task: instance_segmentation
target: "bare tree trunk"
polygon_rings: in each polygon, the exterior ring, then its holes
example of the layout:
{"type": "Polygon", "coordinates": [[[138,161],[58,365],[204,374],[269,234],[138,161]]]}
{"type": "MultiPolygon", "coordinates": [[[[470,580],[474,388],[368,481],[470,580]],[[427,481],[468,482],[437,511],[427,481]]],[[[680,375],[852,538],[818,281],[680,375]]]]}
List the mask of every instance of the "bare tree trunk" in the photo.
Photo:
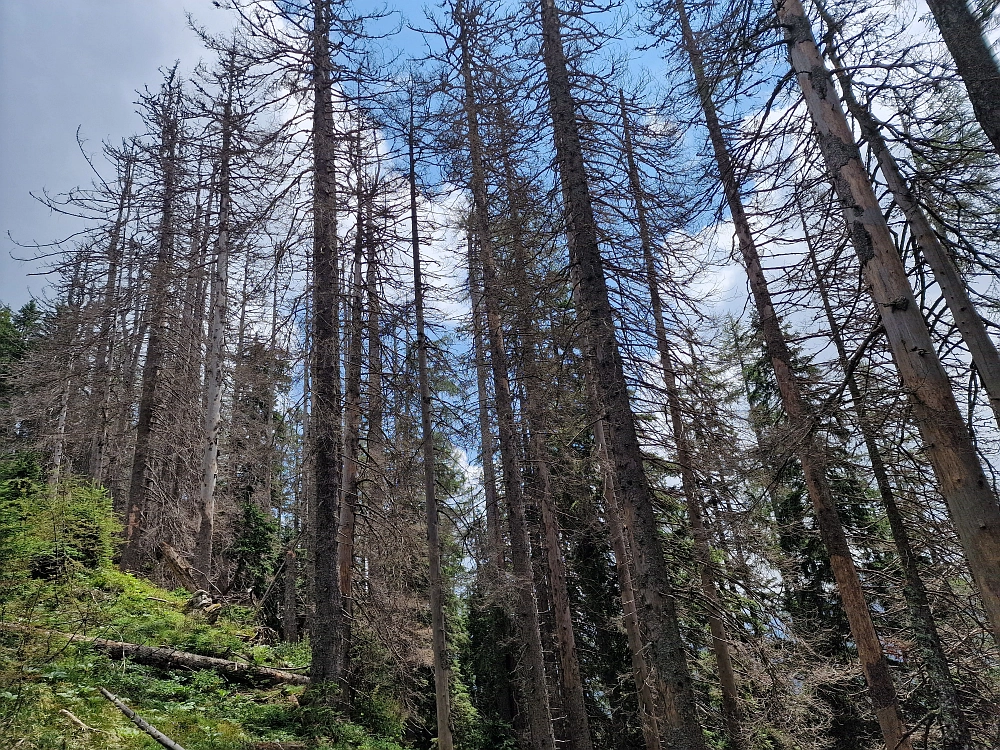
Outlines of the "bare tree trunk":
{"type": "Polygon", "coordinates": [[[666,568],[656,520],[624,374],[624,369],[616,338],[614,317],[610,303],[575,113],[575,109],[561,37],[559,16],[553,0],[540,0],[543,49],[556,151],[566,213],[570,263],[581,304],[578,314],[593,357],[593,371],[600,400],[605,410],[617,480],[616,486],[634,518],[636,584],[643,601],[642,617],[651,643],[651,661],[659,679],[668,689],[664,699],[665,719],[662,739],[678,750],[701,750],[704,746],[703,734],[697,717],[692,685],[680,632],[670,578],[666,568]]]}
{"type": "Polygon", "coordinates": [[[792,65],[816,129],[818,141],[844,213],[861,267],[882,321],[888,341],[938,482],[983,600],[995,637],[1000,638],[1000,504],[986,477],[918,305],[835,90],[833,82],[813,39],[810,23],[799,0],[783,0],[776,5],[777,18],[784,27],[792,65]]]}
{"type": "Polygon", "coordinates": [[[963,80],[976,117],[995,149],[1000,153],[1000,67],[984,34],[982,25],[965,0],[928,0],[927,4],[932,13],[944,41],[955,62],[959,74],[963,80]]]}
{"type": "Polygon", "coordinates": [[[235,72],[235,54],[230,58],[229,83],[221,119],[221,145],[219,183],[219,222],[214,269],[211,284],[211,310],[209,328],[209,346],[206,368],[207,387],[199,500],[200,519],[194,547],[193,564],[204,589],[209,590],[212,579],[212,561],[215,518],[215,490],[218,473],[218,458],[221,424],[223,385],[226,353],[225,336],[228,313],[228,274],[231,203],[230,177],[233,121],[233,88],[235,72]]]}
{"type": "Polygon", "coordinates": [[[910,750],[911,745],[887,663],[879,641],[826,473],[826,457],[815,433],[815,421],[811,415],[791,365],[791,356],[768,290],[767,283],[743,205],[734,168],[711,94],[711,87],[704,70],[701,52],[694,38],[683,0],[675,0],[685,46],[691,62],[697,88],[727,201],[733,220],[751,291],[789,424],[789,440],[801,466],[821,537],[826,548],[842,602],[866,677],[873,706],[888,750],[910,750]]]}
{"type": "Polygon", "coordinates": [[[99,485],[103,483],[107,465],[107,448],[110,419],[109,411],[111,399],[112,378],[110,364],[115,350],[117,329],[116,320],[118,308],[118,279],[123,251],[123,236],[129,220],[132,198],[132,185],[135,160],[132,152],[126,152],[120,157],[124,161],[117,215],[109,238],[107,275],[101,302],[102,306],[101,329],[93,375],[94,391],[99,393],[90,457],[89,473],[94,483],[99,485]]]}
{"type": "Polygon", "coordinates": [[[285,642],[298,642],[297,599],[296,583],[297,569],[297,558],[294,548],[289,548],[285,554],[284,563],[283,586],[282,625],[282,637],[285,642]]]}
{"type": "Polygon", "coordinates": [[[417,344],[419,389],[420,394],[425,503],[427,530],[435,685],[437,728],[437,747],[443,750],[453,750],[454,745],[450,725],[450,663],[447,650],[438,509],[435,494],[435,462],[431,412],[431,395],[428,376],[427,343],[424,320],[424,301],[418,229],[413,103],[411,98],[408,151],[409,157],[409,183],[417,344]]]}
{"type": "MultiPolygon", "coordinates": [[[[349,681],[353,612],[353,585],[356,521],[359,498],[362,410],[361,405],[362,357],[363,342],[362,267],[364,252],[364,231],[361,158],[361,140],[359,131],[357,142],[358,155],[357,220],[351,285],[350,324],[345,382],[345,409],[343,475],[343,497],[341,501],[338,531],[338,575],[342,607],[341,657],[344,661],[341,669],[345,679],[349,681]]],[[[350,693],[346,691],[344,700],[349,703],[350,693]]]]}
{"type": "Polygon", "coordinates": [[[517,452],[517,438],[500,311],[499,287],[488,220],[485,169],[472,74],[471,52],[469,47],[467,21],[461,3],[456,3],[455,19],[459,27],[464,88],[464,105],[472,170],[471,175],[476,236],[479,244],[488,332],[499,433],[500,449],[510,532],[511,558],[517,592],[517,617],[521,638],[526,650],[522,690],[533,747],[537,750],[555,750],[555,744],[547,692],[537,604],[534,595],[529,536],[517,452]]]}
{"type": "Polygon", "coordinates": [[[961,702],[949,671],[948,660],[943,648],[929,603],[928,597],[900,510],[874,433],[864,414],[864,398],[848,356],[839,325],[836,319],[803,215],[800,206],[799,211],[811,263],[831,334],[841,366],[846,374],[848,388],[857,416],[859,425],[904,575],[903,595],[909,612],[911,626],[921,657],[937,696],[941,725],[943,750],[970,750],[972,746],[971,732],[961,707],[961,702]]]}
{"type": "MultiPolygon", "coordinates": [[[[1000,426],[1000,354],[983,321],[969,295],[967,287],[949,254],[942,244],[912,192],[870,111],[854,96],[852,79],[831,39],[828,49],[848,109],[860,127],[862,135],[878,161],[881,172],[897,204],[905,215],[917,248],[930,266],[954,321],[970,353],[976,370],[986,392],[996,420],[1000,426]]],[[[825,22],[833,30],[834,23],[821,3],[818,3],[825,22]]]]}
{"type": "Polygon", "coordinates": [[[121,557],[121,567],[126,570],[139,570],[143,549],[142,526],[152,492],[154,476],[152,441],[160,413],[158,388],[166,351],[166,338],[169,331],[168,296],[175,230],[174,204],[177,198],[178,154],[180,135],[179,109],[180,103],[180,86],[174,81],[175,71],[165,85],[158,105],[161,129],[160,140],[162,183],[161,210],[157,241],[157,255],[150,273],[147,320],[148,338],[142,370],[140,396],[137,415],[135,444],[128,496],[128,508],[125,525],[125,543],[121,557]]]}
{"type": "Polygon", "coordinates": [[[703,518],[702,504],[694,471],[694,456],[683,418],[673,361],[667,336],[657,271],[638,169],[635,160],[631,131],[624,95],[620,90],[620,100],[628,178],[635,208],[654,321],[657,349],[667,397],[667,414],[673,431],[682,487],[694,544],[694,557],[699,570],[702,592],[706,599],[707,613],[722,694],[723,710],[731,750],[742,750],[744,743],[737,680],[731,657],[716,580],[717,575],[703,518]]]}
{"type": "Polygon", "coordinates": [[[313,96],[314,219],[313,258],[313,409],[312,413],[315,496],[313,514],[315,609],[310,635],[313,679],[320,686],[319,701],[333,701],[335,684],[342,679],[342,604],[338,573],[338,526],[342,460],[342,398],[340,372],[340,334],[339,311],[340,282],[338,266],[336,158],[329,45],[332,12],[329,0],[313,0],[313,96]]]}

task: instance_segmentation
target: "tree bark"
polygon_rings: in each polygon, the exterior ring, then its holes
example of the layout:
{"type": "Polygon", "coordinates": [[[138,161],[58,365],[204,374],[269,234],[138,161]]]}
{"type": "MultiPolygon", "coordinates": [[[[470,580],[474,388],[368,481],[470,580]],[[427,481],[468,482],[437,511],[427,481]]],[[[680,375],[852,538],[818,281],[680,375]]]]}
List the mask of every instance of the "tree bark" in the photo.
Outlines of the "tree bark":
{"type": "Polygon", "coordinates": [[[964,83],[976,117],[996,151],[1000,154],[1000,70],[990,45],[984,35],[981,23],[973,13],[965,0],[928,0],[927,4],[964,83]]]}
{"type": "Polygon", "coordinates": [[[938,700],[942,737],[941,744],[942,750],[969,750],[973,747],[971,733],[961,706],[961,702],[950,673],[947,659],[937,629],[915,555],[873,430],[867,421],[864,411],[864,399],[854,371],[850,366],[846,347],[830,301],[806,224],[800,208],[800,214],[811,263],[829,327],[842,369],[846,374],[848,388],[893,539],[904,575],[903,594],[916,644],[938,700]]]}
{"type": "Polygon", "coordinates": [[[651,493],[644,468],[615,331],[615,324],[608,294],[566,62],[562,46],[559,16],[553,0],[540,0],[543,51],[557,159],[565,207],[571,270],[582,304],[578,314],[592,354],[598,395],[606,412],[618,489],[634,520],[636,583],[643,601],[643,619],[651,645],[651,660],[658,677],[669,688],[664,696],[665,721],[662,728],[664,741],[676,750],[702,750],[706,744],[696,713],[692,684],[681,639],[670,578],[666,568],[651,493]]]}
{"type": "Polygon", "coordinates": [[[332,13],[329,0],[313,0],[312,83],[314,100],[313,121],[313,286],[313,407],[312,412],[314,479],[314,499],[313,518],[315,610],[310,634],[313,678],[320,687],[319,700],[329,702],[334,698],[333,689],[342,676],[342,605],[338,574],[338,527],[342,460],[342,398],[340,374],[339,273],[338,267],[335,144],[329,40],[332,13]]]}
{"type": "Polygon", "coordinates": [[[673,432],[682,488],[689,519],[702,592],[706,600],[707,614],[722,695],[723,709],[731,750],[742,750],[744,743],[737,680],[731,657],[716,581],[717,572],[713,561],[694,469],[694,456],[683,418],[673,361],[668,340],[650,229],[648,223],[639,172],[635,159],[631,131],[624,95],[620,90],[620,103],[628,178],[635,209],[654,322],[657,347],[667,400],[667,414],[673,432]]]}
{"type": "Polygon", "coordinates": [[[228,311],[228,276],[231,200],[230,181],[233,120],[233,90],[235,74],[235,53],[229,59],[227,94],[221,117],[221,152],[218,188],[219,194],[219,222],[214,269],[211,285],[211,313],[209,327],[209,346],[206,367],[207,394],[206,399],[207,407],[204,418],[199,512],[200,516],[194,549],[193,564],[202,587],[209,591],[212,577],[211,573],[215,514],[215,490],[218,473],[218,455],[222,418],[222,399],[225,361],[225,333],[228,311]]]}
{"type": "Polygon", "coordinates": [[[727,202],[734,224],[752,295],[788,421],[789,441],[800,463],[823,543],[826,548],[842,602],[865,674],[873,706],[888,750],[910,750],[911,745],[887,663],[879,641],[826,473],[826,457],[815,433],[816,426],[791,365],[791,355],[772,302],[760,259],[742,201],[735,171],[713,101],[710,83],[705,73],[701,52],[696,43],[683,0],[675,0],[685,47],[689,57],[727,202]]]}
{"type": "Polygon", "coordinates": [[[511,558],[517,593],[517,618],[521,639],[526,649],[521,687],[533,746],[536,750],[555,750],[555,743],[547,692],[537,604],[533,590],[530,544],[517,451],[517,438],[507,358],[500,314],[499,286],[488,219],[487,192],[482,142],[480,138],[467,24],[462,4],[457,2],[455,15],[459,30],[462,59],[461,65],[464,88],[464,109],[472,170],[470,175],[473,198],[474,231],[479,245],[491,362],[494,382],[494,397],[497,414],[501,459],[510,533],[511,558]]]}
{"type": "Polygon", "coordinates": [[[430,590],[437,726],[437,747],[443,750],[453,750],[454,743],[450,726],[450,663],[447,650],[438,508],[435,493],[435,462],[431,410],[431,394],[428,375],[427,342],[424,317],[424,301],[418,228],[413,106],[411,98],[408,146],[410,211],[418,362],[418,373],[420,398],[425,507],[427,530],[430,590]]]}
{"type": "Polygon", "coordinates": [[[136,433],[128,496],[128,508],[125,524],[125,543],[121,557],[121,569],[136,571],[140,568],[143,551],[142,528],[154,481],[152,441],[158,424],[160,408],[158,391],[166,350],[166,339],[169,329],[168,292],[174,244],[174,217],[179,165],[180,117],[178,110],[181,96],[179,84],[174,80],[175,70],[164,85],[160,100],[155,102],[160,128],[160,168],[162,176],[161,212],[157,236],[157,254],[150,273],[147,309],[148,338],[141,376],[141,389],[137,412],[136,433]]]}
{"type": "Polygon", "coordinates": [[[784,28],[792,65],[817,132],[818,141],[844,213],[862,271],[881,318],[894,359],[942,493],[946,501],[973,576],[979,588],[995,637],[1000,638],[1000,504],[988,481],[953,394],[948,376],[941,364],[895,246],[829,74],[813,38],[810,23],[799,0],[783,0],[776,5],[777,18],[784,28]]]}
{"type": "MultiPolygon", "coordinates": [[[[952,259],[931,226],[926,215],[911,190],[869,109],[861,104],[854,94],[852,80],[832,39],[827,49],[849,111],[859,125],[861,133],[878,162],[880,170],[897,204],[905,215],[917,248],[929,265],[956,325],[969,351],[999,427],[1000,425],[1000,354],[970,296],[966,285],[952,259]]],[[[817,3],[824,20],[831,30],[836,27],[822,3],[817,3]]]]}

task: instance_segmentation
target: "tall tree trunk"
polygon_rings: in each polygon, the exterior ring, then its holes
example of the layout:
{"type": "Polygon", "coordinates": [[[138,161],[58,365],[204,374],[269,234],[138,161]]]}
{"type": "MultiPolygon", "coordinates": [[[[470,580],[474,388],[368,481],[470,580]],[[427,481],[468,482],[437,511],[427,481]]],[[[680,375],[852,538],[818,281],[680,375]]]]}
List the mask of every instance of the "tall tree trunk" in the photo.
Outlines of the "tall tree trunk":
{"type": "Polygon", "coordinates": [[[650,654],[655,672],[668,689],[665,699],[664,741],[678,750],[702,750],[705,741],[697,718],[692,685],[680,632],[670,578],[665,563],[649,485],[643,466],[641,451],[616,338],[614,320],[603,267],[565,56],[563,51],[559,16],[553,0],[540,0],[543,51],[557,160],[566,212],[570,265],[582,304],[578,312],[586,339],[593,354],[594,373],[599,397],[606,412],[610,444],[616,470],[616,485],[634,520],[636,583],[643,601],[643,620],[651,643],[650,654]]]}
{"type": "MultiPolygon", "coordinates": [[[[628,551],[625,528],[620,505],[614,485],[614,469],[606,441],[604,420],[598,416],[594,423],[595,447],[603,478],[602,491],[605,518],[609,526],[609,535],[616,562],[616,572],[621,593],[623,616],[640,713],[640,718],[646,750],[660,750],[659,721],[661,710],[656,701],[653,678],[646,661],[644,643],[639,620],[631,570],[631,557],[628,551]]],[[[600,408],[594,389],[589,387],[594,414],[599,414],[600,408]]]]}
{"type": "MultiPolygon", "coordinates": [[[[840,56],[831,34],[827,52],[834,66],[847,108],[860,127],[861,134],[878,161],[880,170],[897,204],[905,215],[917,248],[930,266],[954,321],[971,355],[973,363],[987,395],[996,420],[1000,426],[1000,354],[983,321],[969,295],[968,289],[953,261],[931,226],[922,208],[912,192],[869,109],[860,103],[853,92],[853,81],[840,56]]],[[[822,3],[817,3],[825,22],[832,31],[836,26],[822,3]]]]}
{"type": "Polygon", "coordinates": [[[218,459],[225,360],[225,333],[228,311],[228,276],[231,200],[230,181],[233,120],[233,78],[235,74],[234,54],[230,59],[229,82],[226,101],[223,106],[219,179],[219,222],[214,269],[211,282],[211,308],[209,328],[209,346],[206,367],[207,387],[199,500],[200,519],[194,548],[193,565],[202,587],[208,591],[212,580],[212,563],[215,509],[215,490],[218,473],[218,459]]]}
{"type": "Polygon", "coordinates": [[[917,302],[836,93],[833,82],[813,38],[810,23],[799,0],[783,0],[776,5],[777,18],[784,28],[792,65],[816,129],[821,150],[843,210],[864,277],[878,309],[888,341],[932,465],[975,580],[978,585],[995,637],[1000,638],[1000,503],[986,477],[917,302]]]}
{"type": "Polygon", "coordinates": [[[885,511],[904,576],[903,594],[910,617],[910,622],[916,644],[938,700],[942,737],[942,750],[970,750],[972,746],[971,733],[949,670],[947,657],[940,639],[913,549],[874,433],[864,413],[864,398],[848,356],[839,325],[836,319],[803,215],[800,206],[799,210],[811,264],[839,361],[846,375],[848,387],[879,492],[885,511]]]}
{"type": "Polygon", "coordinates": [[[826,548],[842,602],[865,674],[873,706],[888,750],[910,750],[911,745],[887,663],[879,641],[826,473],[826,457],[815,433],[816,426],[791,365],[791,355],[771,299],[766,280],[742,201],[735,171],[713,100],[701,53],[694,38],[683,0],[675,0],[685,47],[689,58],[726,198],[736,230],[737,238],[763,334],[788,420],[789,438],[801,466],[821,537],[826,548]]]}
{"type": "Polygon", "coordinates": [[[500,314],[499,286],[488,219],[486,173],[478,122],[467,21],[461,2],[456,2],[455,18],[459,28],[464,89],[464,106],[471,165],[471,179],[476,237],[479,245],[491,362],[494,382],[494,396],[498,422],[501,459],[510,531],[511,558],[517,593],[516,614],[522,642],[526,650],[521,688],[534,750],[555,750],[555,744],[547,692],[537,604],[534,596],[529,535],[517,451],[517,438],[507,358],[500,314]]]}
{"type": "MultiPolygon", "coordinates": [[[[341,641],[342,672],[346,689],[349,678],[353,612],[353,583],[356,523],[359,498],[362,412],[361,397],[363,330],[364,326],[362,304],[363,295],[362,264],[364,257],[364,203],[362,191],[361,139],[359,130],[356,146],[358,150],[356,230],[351,284],[350,323],[345,381],[345,409],[343,475],[343,497],[341,501],[338,530],[338,577],[343,611],[341,641]]],[[[343,698],[349,703],[350,694],[348,690],[343,698]]]]}
{"type": "Polygon", "coordinates": [[[927,4],[932,13],[944,41],[955,62],[959,74],[963,80],[976,117],[995,149],[1000,153],[1000,68],[989,43],[985,37],[982,25],[965,0],[927,0],[927,4]]]}
{"type": "Polygon", "coordinates": [[[477,378],[478,416],[481,440],[481,462],[483,469],[483,480],[487,528],[488,558],[492,566],[491,579],[495,584],[499,584],[499,577],[506,567],[504,545],[493,455],[493,435],[488,407],[489,395],[487,388],[487,369],[482,327],[483,295],[479,286],[476,253],[470,232],[469,239],[469,283],[472,308],[472,324],[475,365],[477,378]]]}
{"type": "Polygon", "coordinates": [[[513,252],[510,281],[518,297],[518,313],[517,328],[520,335],[520,360],[522,364],[528,435],[528,452],[532,459],[536,474],[537,502],[539,507],[542,527],[543,547],[551,580],[551,591],[563,708],[566,715],[566,733],[569,746],[575,750],[594,750],[587,713],[568,593],[566,566],[561,549],[559,521],[555,504],[544,427],[550,420],[545,410],[543,385],[545,378],[538,361],[538,325],[532,313],[534,306],[534,289],[528,277],[527,270],[530,261],[525,242],[520,206],[523,197],[519,194],[510,153],[506,150],[501,157],[505,177],[513,252]]]}
{"type": "Polygon", "coordinates": [[[126,570],[138,571],[144,550],[143,522],[152,494],[154,478],[153,440],[161,411],[159,388],[166,351],[170,317],[168,293],[173,255],[175,226],[175,210],[179,165],[180,125],[178,109],[180,105],[180,87],[174,80],[175,71],[165,85],[159,103],[160,127],[160,167],[162,176],[159,226],[157,234],[157,255],[150,271],[147,310],[148,339],[141,377],[141,386],[137,417],[135,443],[129,488],[125,532],[125,543],[121,557],[121,567],[126,570]]]}
{"type": "Polygon", "coordinates": [[[312,658],[311,674],[320,701],[333,701],[335,685],[342,677],[342,605],[338,574],[338,519],[341,484],[342,418],[343,410],[340,372],[340,333],[339,312],[340,278],[338,269],[336,156],[329,43],[332,11],[329,0],[313,0],[313,148],[314,171],[313,222],[313,408],[312,413],[315,496],[313,515],[315,609],[310,635],[312,658]]]}
{"type": "Polygon", "coordinates": [[[296,584],[297,572],[297,557],[293,545],[285,553],[284,562],[283,585],[282,622],[282,639],[286,642],[292,643],[298,641],[297,598],[296,584]]]}
{"type": "Polygon", "coordinates": [[[117,215],[109,237],[107,274],[101,302],[102,311],[98,349],[95,359],[93,382],[93,391],[99,393],[89,464],[89,473],[93,482],[99,485],[103,483],[107,467],[107,447],[111,417],[109,411],[111,402],[112,374],[110,365],[115,353],[117,328],[116,321],[118,309],[118,279],[123,251],[123,238],[131,210],[133,173],[135,162],[132,152],[125,152],[121,157],[124,161],[117,215]]]}
{"type": "Polygon", "coordinates": [[[744,743],[737,680],[731,657],[716,580],[717,575],[703,518],[702,504],[694,471],[695,460],[683,418],[673,361],[668,340],[650,229],[648,223],[639,172],[635,159],[632,137],[624,93],[619,91],[628,178],[634,204],[654,321],[657,349],[668,403],[667,414],[673,431],[682,487],[694,544],[694,557],[698,567],[702,591],[707,603],[707,614],[722,695],[723,709],[731,750],[742,750],[744,743]]]}
{"type": "Polygon", "coordinates": [[[420,395],[425,504],[427,530],[435,687],[437,727],[437,747],[443,750],[453,750],[454,745],[450,725],[450,663],[447,650],[438,509],[435,494],[435,462],[431,412],[431,395],[428,375],[427,342],[424,319],[424,301],[418,228],[413,106],[411,99],[408,148],[409,160],[409,182],[415,306],[418,359],[418,374],[420,395]]]}

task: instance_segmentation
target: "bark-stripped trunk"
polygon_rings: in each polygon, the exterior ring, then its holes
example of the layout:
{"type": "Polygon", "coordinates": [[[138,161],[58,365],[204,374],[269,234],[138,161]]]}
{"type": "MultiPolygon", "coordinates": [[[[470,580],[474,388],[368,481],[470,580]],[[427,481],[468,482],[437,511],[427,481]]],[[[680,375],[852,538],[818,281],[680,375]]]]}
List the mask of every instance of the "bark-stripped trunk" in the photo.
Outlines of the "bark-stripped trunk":
{"type": "Polygon", "coordinates": [[[555,744],[547,692],[537,604],[533,589],[530,544],[517,450],[517,438],[508,366],[500,313],[499,286],[488,217],[486,175],[472,72],[472,64],[466,19],[461,3],[457,3],[455,15],[458,24],[462,57],[461,65],[464,87],[464,106],[471,165],[471,180],[476,238],[479,246],[491,363],[493,374],[501,458],[510,533],[511,559],[517,593],[516,615],[522,643],[526,649],[521,687],[533,747],[537,750],[554,750],[555,744]]]}
{"type": "Polygon", "coordinates": [[[207,386],[201,469],[200,500],[200,520],[194,547],[193,564],[203,588],[210,589],[215,512],[215,490],[218,474],[218,459],[225,360],[225,333],[228,311],[228,272],[231,205],[230,176],[232,148],[234,68],[230,64],[227,98],[223,106],[219,179],[219,222],[214,269],[211,284],[211,306],[206,376],[207,386]]]}
{"type": "Polygon", "coordinates": [[[160,127],[160,167],[162,176],[161,213],[157,236],[157,255],[150,271],[147,313],[148,338],[141,376],[141,386],[137,417],[135,443],[128,495],[128,507],[125,526],[125,543],[121,558],[121,567],[125,570],[138,571],[143,551],[143,521],[152,495],[155,469],[152,443],[161,411],[159,389],[169,330],[169,287],[174,244],[175,203],[177,195],[180,125],[178,109],[180,105],[180,87],[171,78],[164,87],[163,97],[159,103],[160,127]]]}
{"type": "Polygon", "coordinates": [[[816,426],[791,365],[791,355],[772,302],[760,259],[742,201],[735,171],[713,100],[701,53],[694,38],[683,0],[675,0],[685,47],[689,58],[726,198],[733,220],[752,295],[788,421],[789,442],[801,466],[821,537],[828,554],[841,599],[865,674],[873,706],[888,750],[910,750],[911,745],[887,663],[876,631],[826,473],[826,456],[815,432],[816,426]]]}
{"type": "Polygon", "coordinates": [[[313,0],[313,144],[314,171],[313,222],[313,401],[312,408],[314,483],[313,525],[315,608],[311,630],[312,676],[320,692],[318,699],[330,702],[334,697],[335,683],[342,678],[342,606],[338,575],[338,519],[342,461],[342,398],[340,372],[339,276],[336,204],[336,160],[329,42],[331,11],[329,0],[313,0]]]}
{"type": "Polygon", "coordinates": [[[955,62],[959,74],[963,80],[976,117],[995,149],[1000,153],[1000,68],[989,44],[984,35],[982,25],[965,0],[927,0],[927,4],[932,13],[944,41],[955,62]]]}
{"type": "Polygon", "coordinates": [[[971,571],[981,593],[995,637],[1000,638],[1000,503],[987,479],[924,320],[867,173],[829,73],[815,43],[808,18],[799,0],[784,0],[776,5],[777,18],[784,28],[792,65],[816,129],[818,141],[838,198],[869,290],[877,307],[895,361],[941,491],[947,503],[971,571]]]}
{"type": "Polygon", "coordinates": [[[421,417],[425,504],[427,531],[435,686],[437,729],[437,747],[443,750],[453,750],[454,744],[450,727],[450,663],[447,650],[438,509],[435,494],[434,467],[435,463],[431,411],[431,395],[428,376],[427,343],[424,319],[424,304],[418,228],[413,111],[411,102],[408,151],[409,157],[409,183],[416,326],[418,357],[418,373],[421,417]]]}
{"type": "Polygon", "coordinates": [[[799,210],[813,271],[839,361],[846,375],[848,388],[879,492],[885,511],[904,576],[903,596],[909,613],[914,639],[938,700],[942,735],[941,744],[942,750],[969,750],[972,746],[971,733],[949,670],[947,657],[940,639],[913,549],[873,430],[867,420],[864,409],[864,398],[849,359],[840,328],[835,316],[805,221],[799,210]]]}
{"type": "Polygon", "coordinates": [[[643,466],[641,451],[616,338],[614,317],[610,303],[576,118],[575,107],[561,37],[560,20],[553,0],[540,0],[543,49],[557,159],[565,206],[571,270],[582,306],[577,312],[593,358],[593,369],[599,398],[606,413],[610,443],[616,471],[616,485],[634,520],[636,584],[643,601],[642,618],[651,644],[650,657],[658,678],[667,688],[664,698],[665,720],[662,730],[664,740],[678,750],[702,750],[705,741],[696,713],[693,690],[677,619],[671,581],[665,563],[649,485],[643,466]]]}
{"type": "MultiPolygon", "coordinates": [[[[954,321],[969,352],[994,414],[996,421],[1000,426],[1000,354],[970,296],[966,285],[948,252],[942,244],[902,173],[869,109],[856,99],[853,90],[853,82],[832,40],[828,52],[842,90],[844,100],[851,114],[858,123],[862,135],[878,161],[880,170],[895,201],[906,217],[915,245],[930,267],[954,321]]],[[[826,23],[833,29],[833,21],[820,3],[820,9],[826,23]]]]}
{"type": "Polygon", "coordinates": [[[737,679],[733,665],[716,581],[717,574],[703,518],[702,504],[694,471],[695,460],[682,413],[673,360],[668,341],[650,230],[648,223],[639,172],[635,159],[631,130],[624,95],[620,90],[620,104],[629,184],[636,212],[636,217],[653,315],[657,348],[667,399],[667,413],[673,433],[682,487],[694,545],[694,558],[698,567],[702,592],[706,599],[707,614],[722,695],[723,711],[731,750],[741,750],[744,745],[737,679]]]}

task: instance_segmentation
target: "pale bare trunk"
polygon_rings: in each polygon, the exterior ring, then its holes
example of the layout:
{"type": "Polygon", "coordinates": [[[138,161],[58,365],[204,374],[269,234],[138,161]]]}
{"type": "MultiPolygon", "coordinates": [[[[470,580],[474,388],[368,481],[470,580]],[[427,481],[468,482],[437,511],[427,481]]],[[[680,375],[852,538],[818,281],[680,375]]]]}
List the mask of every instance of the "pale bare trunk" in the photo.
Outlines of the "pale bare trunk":
{"type": "Polygon", "coordinates": [[[230,220],[231,210],[230,178],[232,127],[232,93],[231,88],[222,114],[222,134],[219,185],[219,224],[213,273],[211,283],[211,307],[206,372],[206,408],[203,425],[203,444],[199,498],[200,516],[193,557],[193,564],[201,586],[209,591],[212,580],[212,562],[215,515],[215,490],[218,474],[218,458],[221,427],[223,384],[226,353],[225,336],[228,313],[228,277],[230,220]]]}

